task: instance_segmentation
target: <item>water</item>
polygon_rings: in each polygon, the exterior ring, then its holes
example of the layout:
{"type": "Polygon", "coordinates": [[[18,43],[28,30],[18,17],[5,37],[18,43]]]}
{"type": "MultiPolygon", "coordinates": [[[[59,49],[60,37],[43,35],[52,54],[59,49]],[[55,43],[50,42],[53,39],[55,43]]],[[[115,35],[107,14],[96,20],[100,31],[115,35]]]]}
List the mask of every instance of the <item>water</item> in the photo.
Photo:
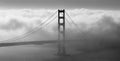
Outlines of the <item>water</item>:
{"type": "Polygon", "coordinates": [[[0,47],[0,61],[42,61],[49,60],[56,57],[55,56],[54,54],[56,54],[56,50],[57,51],[53,44],[46,44],[44,45],[22,45],[14,46],[0,47]]]}
{"type": "Polygon", "coordinates": [[[68,55],[69,56],[58,56],[57,53],[58,49],[57,47],[57,43],[55,42],[56,43],[52,42],[53,43],[47,42],[41,42],[43,43],[39,42],[35,43],[36,42],[32,43],[34,42],[30,43],[26,43],[22,42],[24,43],[8,44],[0,44],[1,48],[0,46],[0,61],[119,61],[120,59],[119,59],[120,57],[119,50],[120,52],[119,45],[114,48],[108,47],[104,48],[100,48],[93,45],[95,43],[91,44],[83,41],[69,41],[66,45],[67,49],[66,47],[66,51],[68,55]],[[90,45],[87,45],[88,44],[90,45]]]}

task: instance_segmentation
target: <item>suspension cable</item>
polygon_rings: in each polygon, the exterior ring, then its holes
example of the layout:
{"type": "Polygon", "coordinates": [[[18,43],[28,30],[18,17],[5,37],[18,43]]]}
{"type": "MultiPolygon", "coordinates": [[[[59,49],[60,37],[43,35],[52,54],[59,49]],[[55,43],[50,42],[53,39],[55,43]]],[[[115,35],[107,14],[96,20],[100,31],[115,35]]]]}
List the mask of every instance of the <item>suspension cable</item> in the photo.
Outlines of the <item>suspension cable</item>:
{"type": "Polygon", "coordinates": [[[74,22],[70,15],[66,12],[66,14],[70,19],[72,23],[73,24],[74,24],[77,29],[80,29],[78,25],[74,22]]]}
{"type": "MultiPolygon", "coordinates": [[[[5,40],[1,40],[3,41],[14,40],[16,40],[21,39],[26,37],[34,32],[35,32],[42,29],[42,27],[39,28],[39,26],[42,24],[38,24],[38,26],[32,29],[35,29],[31,31],[23,34],[10,39],[5,40]]],[[[47,21],[51,19],[51,17],[53,17],[57,11],[47,19],[44,21],[47,21]]],[[[44,25],[46,22],[41,23],[44,25]]]]}

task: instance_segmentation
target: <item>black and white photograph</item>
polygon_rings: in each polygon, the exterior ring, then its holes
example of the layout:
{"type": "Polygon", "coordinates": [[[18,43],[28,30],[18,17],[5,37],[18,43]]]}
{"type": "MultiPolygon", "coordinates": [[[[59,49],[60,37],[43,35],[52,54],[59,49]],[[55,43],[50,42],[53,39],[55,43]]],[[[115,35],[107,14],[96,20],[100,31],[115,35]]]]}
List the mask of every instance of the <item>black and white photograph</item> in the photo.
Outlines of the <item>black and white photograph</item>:
{"type": "Polygon", "coordinates": [[[0,0],[0,61],[120,61],[120,0],[0,0]]]}

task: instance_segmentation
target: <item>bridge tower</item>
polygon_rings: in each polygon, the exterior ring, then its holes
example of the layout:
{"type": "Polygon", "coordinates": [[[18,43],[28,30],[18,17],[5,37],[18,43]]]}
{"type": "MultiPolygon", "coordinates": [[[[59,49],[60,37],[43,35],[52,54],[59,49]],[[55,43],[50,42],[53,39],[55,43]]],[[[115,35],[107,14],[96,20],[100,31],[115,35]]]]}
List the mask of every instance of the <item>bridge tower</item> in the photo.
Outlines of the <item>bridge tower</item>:
{"type": "Polygon", "coordinates": [[[66,55],[65,42],[65,9],[60,10],[59,8],[58,11],[58,55],[66,55]]]}

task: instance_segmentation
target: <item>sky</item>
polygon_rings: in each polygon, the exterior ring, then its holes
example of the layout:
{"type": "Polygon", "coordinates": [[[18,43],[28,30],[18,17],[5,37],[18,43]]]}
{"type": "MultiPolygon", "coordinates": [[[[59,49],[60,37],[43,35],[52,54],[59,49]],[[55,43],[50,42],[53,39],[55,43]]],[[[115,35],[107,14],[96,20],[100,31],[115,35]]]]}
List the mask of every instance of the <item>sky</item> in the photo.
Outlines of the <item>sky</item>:
{"type": "Polygon", "coordinates": [[[48,9],[53,8],[57,9],[60,8],[65,8],[69,9],[74,8],[83,8],[98,9],[110,9],[115,10],[116,9],[120,9],[119,5],[120,6],[119,2],[120,4],[120,0],[0,0],[0,7],[3,8],[50,8],[48,9]]]}
{"type": "MultiPolygon", "coordinates": [[[[72,25],[69,25],[67,22],[66,25],[66,33],[69,39],[79,39],[82,34],[80,33],[88,33],[88,35],[92,35],[99,36],[101,37],[105,35],[109,37],[107,38],[118,38],[120,33],[119,31],[120,23],[120,12],[119,8],[120,4],[119,5],[120,0],[0,0],[0,40],[1,42],[6,41],[10,41],[9,39],[15,38],[22,35],[22,36],[26,33],[33,31],[35,29],[33,28],[38,29],[43,26],[41,24],[54,13],[57,9],[61,9],[65,8],[67,13],[71,16],[74,21],[79,28],[79,29],[72,25]],[[111,35],[113,36],[110,36],[111,35]]],[[[47,40],[53,39],[57,40],[57,17],[54,22],[46,27],[39,31],[34,33],[28,37],[24,39],[22,39],[23,41],[28,40],[40,40],[49,39],[47,40]]],[[[65,17],[69,20],[70,20],[67,16],[65,17]]],[[[55,16],[53,16],[53,17],[57,16],[57,12],[55,16]]],[[[51,18],[50,22],[52,20],[51,18]]],[[[17,41],[19,41],[18,39],[17,41]]]]}

